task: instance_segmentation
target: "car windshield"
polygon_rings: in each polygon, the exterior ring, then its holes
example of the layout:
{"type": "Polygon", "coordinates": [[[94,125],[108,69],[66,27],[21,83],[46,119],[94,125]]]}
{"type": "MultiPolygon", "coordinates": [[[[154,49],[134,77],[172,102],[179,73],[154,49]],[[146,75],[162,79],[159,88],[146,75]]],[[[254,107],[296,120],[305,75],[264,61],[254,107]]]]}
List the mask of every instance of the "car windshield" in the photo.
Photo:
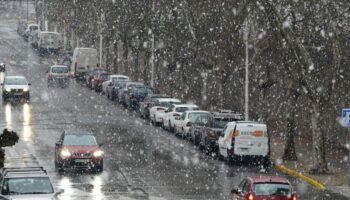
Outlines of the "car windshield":
{"type": "Polygon", "coordinates": [[[21,77],[9,77],[5,78],[4,84],[7,85],[27,85],[27,82],[25,78],[21,77]]]}
{"type": "Polygon", "coordinates": [[[54,192],[52,185],[49,178],[47,177],[25,177],[23,178],[5,178],[3,186],[2,195],[14,195],[33,194],[50,194],[54,192]]]}
{"type": "Polygon", "coordinates": [[[115,81],[115,86],[122,88],[123,87],[126,85],[126,81],[117,81],[116,83],[115,81]]]}
{"type": "Polygon", "coordinates": [[[125,81],[128,79],[124,77],[114,77],[113,79],[112,77],[112,82],[121,81],[125,81]]]}
{"type": "Polygon", "coordinates": [[[93,135],[81,134],[68,134],[64,136],[63,145],[66,146],[96,146],[97,144],[95,137],[93,135]]]}
{"type": "Polygon", "coordinates": [[[228,122],[237,121],[237,119],[235,118],[222,118],[218,117],[220,118],[214,118],[214,120],[212,122],[213,127],[216,128],[224,128],[228,122]]]}
{"type": "Polygon", "coordinates": [[[135,92],[137,93],[148,94],[152,94],[153,92],[153,90],[151,88],[147,87],[135,87],[135,92]]]}
{"type": "Polygon", "coordinates": [[[292,192],[292,190],[289,184],[277,183],[255,183],[253,186],[253,193],[258,196],[291,196],[292,192]]]}
{"type": "Polygon", "coordinates": [[[188,110],[199,110],[199,108],[197,107],[178,107],[174,109],[176,110],[174,111],[179,112],[184,112],[188,110]]]}
{"type": "Polygon", "coordinates": [[[193,121],[197,119],[197,117],[202,116],[210,116],[210,114],[209,113],[201,112],[193,112],[188,114],[188,119],[190,119],[190,121],[193,121]]]}
{"type": "Polygon", "coordinates": [[[68,73],[68,68],[66,67],[53,67],[51,71],[53,72],[51,73],[68,73]]]}

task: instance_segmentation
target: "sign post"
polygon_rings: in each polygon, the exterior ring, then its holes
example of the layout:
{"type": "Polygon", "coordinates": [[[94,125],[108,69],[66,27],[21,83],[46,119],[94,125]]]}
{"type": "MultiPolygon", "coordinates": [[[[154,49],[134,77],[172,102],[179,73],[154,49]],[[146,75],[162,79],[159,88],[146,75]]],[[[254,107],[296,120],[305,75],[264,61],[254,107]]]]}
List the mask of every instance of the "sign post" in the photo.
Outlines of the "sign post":
{"type": "Polygon", "coordinates": [[[348,131],[347,140],[348,158],[349,169],[348,176],[348,183],[350,186],[350,108],[345,108],[347,109],[342,109],[342,119],[343,125],[347,127],[348,131]]]}

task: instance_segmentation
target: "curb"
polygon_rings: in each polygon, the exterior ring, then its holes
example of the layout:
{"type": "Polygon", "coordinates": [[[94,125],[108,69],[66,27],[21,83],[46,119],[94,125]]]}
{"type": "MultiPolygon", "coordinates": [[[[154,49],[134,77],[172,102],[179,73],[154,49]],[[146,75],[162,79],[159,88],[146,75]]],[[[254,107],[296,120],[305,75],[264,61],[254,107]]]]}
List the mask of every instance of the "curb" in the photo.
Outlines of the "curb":
{"type": "Polygon", "coordinates": [[[294,177],[299,178],[308,183],[317,189],[322,191],[326,190],[326,188],[324,184],[317,181],[311,178],[306,176],[301,173],[288,168],[286,166],[282,165],[276,165],[275,168],[285,173],[294,177]]]}

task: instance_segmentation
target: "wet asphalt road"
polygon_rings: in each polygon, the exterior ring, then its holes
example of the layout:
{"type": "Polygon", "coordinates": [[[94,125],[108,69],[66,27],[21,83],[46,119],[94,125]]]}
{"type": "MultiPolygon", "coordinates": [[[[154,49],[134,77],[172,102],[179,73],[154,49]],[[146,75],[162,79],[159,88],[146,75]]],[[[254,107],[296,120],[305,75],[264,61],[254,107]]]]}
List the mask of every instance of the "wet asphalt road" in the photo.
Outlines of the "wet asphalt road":
{"type": "MultiPolygon", "coordinates": [[[[6,148],[7,166],[20,165],[24,166],[39,165],[44,166],[48,172],[56,188],[62,188],[66,191],[60,198],[69,200],[82,199],[86,200],[115,199],[229,199],[229,192],[243,177],[262,174],[257,167],[239,166],[233,166],[204,154],[190,144],[159,128],[153,127],[133,113],[125,110],[115,103],[81,85],[72,81],[70,86],[66,89],[47,87],[45,71],[57,59],[53,56],[40,57],[16,32],[16,20],[11,14],[4,18],[4,13],[0,13],[0,55],[7,59],[7,75],[25,75],[31,83],[31,103],[6,103],[0,102],[0,129],[7,127],[19,132],[21,140],[15,147],[6,148]],[[60,176],[54,169],[54,145],[63,129],[79,129],[92,131],[96,134],[98,141],[104,143],[105,158],[104,163],[104,172],[100,174],[69,172],[60,176]]],[[[304,183],[290,177],[300,199],[335,199],[335,197],[316,190],[304,183]]],[[[278,175],[277,171],[271,170],[268,174],[278,175]]],[[[1,79],[5,74],[0,74],[1,79]]]]}

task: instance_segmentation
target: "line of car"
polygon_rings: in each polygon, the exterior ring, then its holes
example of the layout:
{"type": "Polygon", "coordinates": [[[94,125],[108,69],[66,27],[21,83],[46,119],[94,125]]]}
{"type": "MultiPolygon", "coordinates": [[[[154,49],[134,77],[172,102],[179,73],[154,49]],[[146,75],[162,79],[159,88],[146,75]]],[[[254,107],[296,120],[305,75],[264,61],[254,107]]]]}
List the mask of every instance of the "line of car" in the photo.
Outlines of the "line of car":
{"type": "MultiPolygon", "coordinates": [[[[126,108],[139,113],[142,118],[149,120],[155,126],[161,126],[163,129],[173,133],[183,139],[187,139],[204,150],[208,155],[218,155],[220,159],[224,159],[238,163],[243,162],[245,158],[249,158],[249,163],[254,163],[267,169],[270,165],[270,144],[268,132],[266,124],[250,121],[244,121],[241,114],[230,110],[219,110],[215,112],[200,110],[199,105],[184,103],[180,100],[164,94],[160,94],[152,88],[142,83],[131,81],[129,77],[123,75],[111,74],[106,70],[100,70],[95,74],[108,74],[103,81],[101,93],[111,100],[119,103],[126,108]]],[[[242,180],[238,187],[232,190],[232,199],[237,200],[296,200],[297,196],[291,184],[286,178],[277,176],[252,176],[242,180]]],[[[95,89],[96,93],[100,91],[95,89]]],[[[89,87],[88,81],[86,84],[89,87]]]]}

